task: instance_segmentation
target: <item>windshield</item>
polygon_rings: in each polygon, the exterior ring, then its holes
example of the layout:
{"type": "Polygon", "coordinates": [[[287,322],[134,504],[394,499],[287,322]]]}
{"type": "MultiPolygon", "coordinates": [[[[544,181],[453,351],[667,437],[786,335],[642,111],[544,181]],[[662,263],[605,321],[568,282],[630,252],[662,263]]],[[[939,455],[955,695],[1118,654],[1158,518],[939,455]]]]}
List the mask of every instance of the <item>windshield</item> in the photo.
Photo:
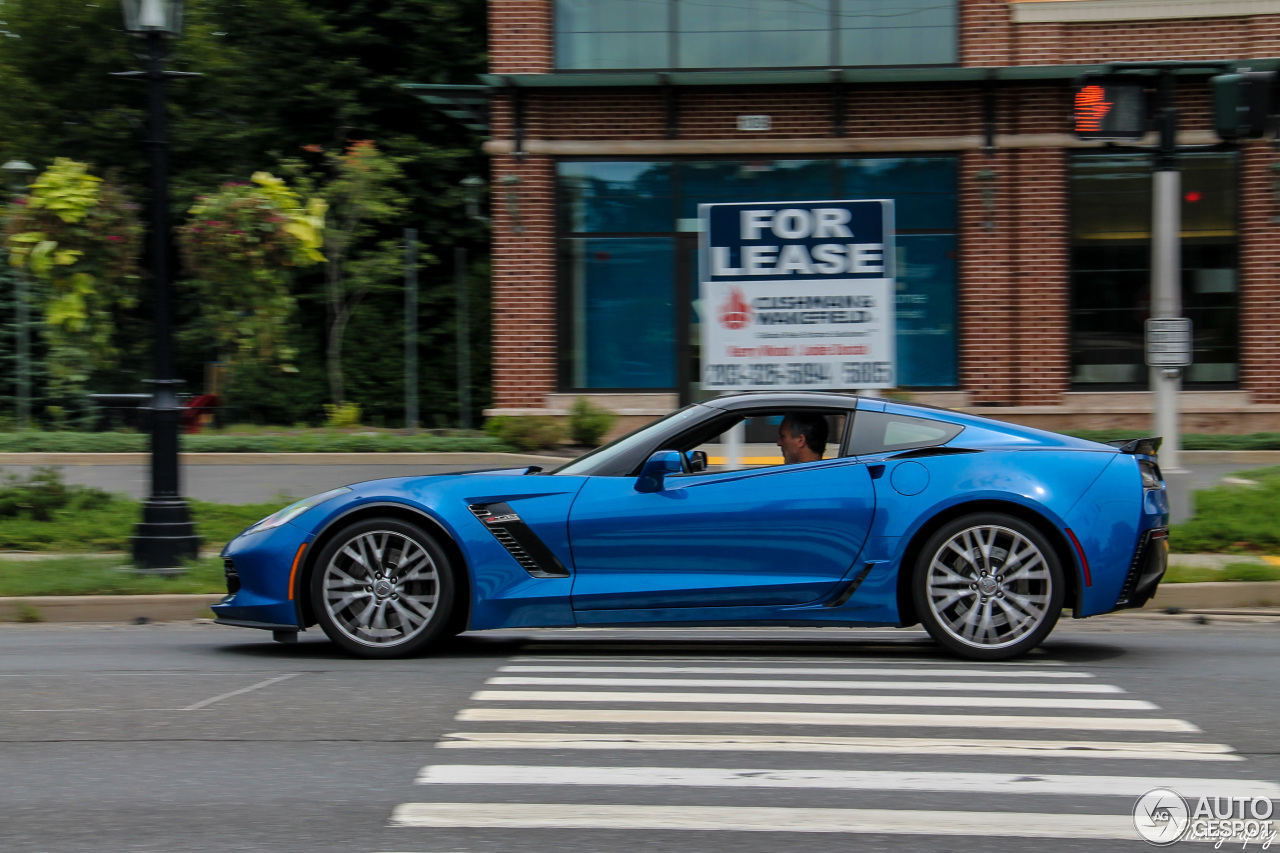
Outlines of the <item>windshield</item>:
{"type": "Polygon", "coordinates": [[[706,410],[701,407],[693,404],[646,425],[561,467],[549,473],[556,475],[588,475],[636,447],[649,441],[652,436],[682,421],[697,417],[706,410]]]}

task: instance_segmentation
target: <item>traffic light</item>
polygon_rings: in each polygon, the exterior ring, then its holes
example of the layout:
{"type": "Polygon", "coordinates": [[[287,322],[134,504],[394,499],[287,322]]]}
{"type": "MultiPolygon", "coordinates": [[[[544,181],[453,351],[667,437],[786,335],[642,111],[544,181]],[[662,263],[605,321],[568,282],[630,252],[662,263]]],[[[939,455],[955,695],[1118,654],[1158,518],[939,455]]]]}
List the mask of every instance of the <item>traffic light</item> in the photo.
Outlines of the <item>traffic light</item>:
{"type": "Polygon", "coordinates": [[[1109,75],[1105,76],[1085,76],[1077,81],[1073,104],[1074,129],[1078,138],[1086,140],[1139,140],[1147,133],[1150,124],[1148,105],[1144,82],[1135,76],[1109,75]]]}
{"type": "Polygon", "coordinates": [[[1276,72],[1239,72],[1214,76],[1210,81],[1213,100],[1214,122],[1216,132],[1222,139],[1229,140],[1263,137],[1271,125],[1271,117],[1276,111],[1274,107],[1274,96],[1276,72]]]}

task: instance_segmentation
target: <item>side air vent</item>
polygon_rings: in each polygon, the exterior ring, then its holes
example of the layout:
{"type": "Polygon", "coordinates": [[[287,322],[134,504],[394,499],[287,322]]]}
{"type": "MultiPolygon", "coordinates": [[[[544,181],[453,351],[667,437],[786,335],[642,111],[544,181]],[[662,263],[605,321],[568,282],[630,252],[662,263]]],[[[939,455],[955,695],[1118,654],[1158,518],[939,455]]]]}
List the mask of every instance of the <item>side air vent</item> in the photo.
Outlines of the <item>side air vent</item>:
{"type": "Polygon", "coordinates": [[[512,509],[506,502],[469,505],[469,509],[528,574],[536,578],[555,578],[568,577],[571,573],[512,509]]]}

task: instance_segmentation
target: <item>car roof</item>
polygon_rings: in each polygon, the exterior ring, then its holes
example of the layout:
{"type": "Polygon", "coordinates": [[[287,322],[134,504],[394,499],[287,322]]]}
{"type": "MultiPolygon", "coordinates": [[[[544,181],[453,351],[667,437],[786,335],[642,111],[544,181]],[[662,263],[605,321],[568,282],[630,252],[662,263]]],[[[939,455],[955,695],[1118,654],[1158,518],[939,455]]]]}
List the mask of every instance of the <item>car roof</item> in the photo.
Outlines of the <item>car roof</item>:
{"type": "Polygon", "coordinates": [[[729,411],[758,408],[823,407],[846,409],[855,409],[860,397],[852,393],[791,391],[761,391],[759,392],[743,392],[721,396],[700,403],[704,406],[729,411]]]}

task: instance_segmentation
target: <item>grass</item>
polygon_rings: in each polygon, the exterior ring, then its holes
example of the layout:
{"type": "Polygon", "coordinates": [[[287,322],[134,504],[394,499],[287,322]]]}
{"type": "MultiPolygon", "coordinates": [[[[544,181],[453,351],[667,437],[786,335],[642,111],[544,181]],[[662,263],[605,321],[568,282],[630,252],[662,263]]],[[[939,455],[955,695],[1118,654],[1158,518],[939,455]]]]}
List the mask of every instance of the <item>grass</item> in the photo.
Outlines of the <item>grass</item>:
{"type": "Polygon", "coordinates": [[[1172,528],[1170,538],[1171,550],[1180,553],[1280,554],[1280,517],[1276,514],[1280,503],[1280,467],[1267,467],[1237,474],[1237,478],[1249,481],[1252,485],[1230,484],[1195,492],[1193,504],[1195,514],[1193,518],[1172,528]]]}
{"type": "MultiPolygon", "coordinates": [[[[140,502],[128,497],[111,494],[87,507],[55,510],[50,521],[38,521],[25,514],[0,518],[0,551],[21,551],[55,553],[96,553],[112,551],[128,552],[135,525],[141,518],[140,502]]],[[[191,501],[192,515],[205,550],[219,549],[251,524],[291,502],[287,497],[277,502],[247,505],[230,505],[191,501]]]]}
{"type": "Polygon", "coordinates": [[[1169,566],[1162,583],[1191,583],[1232,581],[1247,582],[1280,581],[1280,567],[1256,563],[1231,563],[1221,569],[1201,567],[1169,566]]]}
{"type": "Polygon", "coordinates": [[[185,575],[170,577],[136,575],[124,557],[67,557],[29,560],[0,560],[0,597],[63,596],[77,595],[226,593],[221,559],[209,558],[196,561],[185,575]]]}

